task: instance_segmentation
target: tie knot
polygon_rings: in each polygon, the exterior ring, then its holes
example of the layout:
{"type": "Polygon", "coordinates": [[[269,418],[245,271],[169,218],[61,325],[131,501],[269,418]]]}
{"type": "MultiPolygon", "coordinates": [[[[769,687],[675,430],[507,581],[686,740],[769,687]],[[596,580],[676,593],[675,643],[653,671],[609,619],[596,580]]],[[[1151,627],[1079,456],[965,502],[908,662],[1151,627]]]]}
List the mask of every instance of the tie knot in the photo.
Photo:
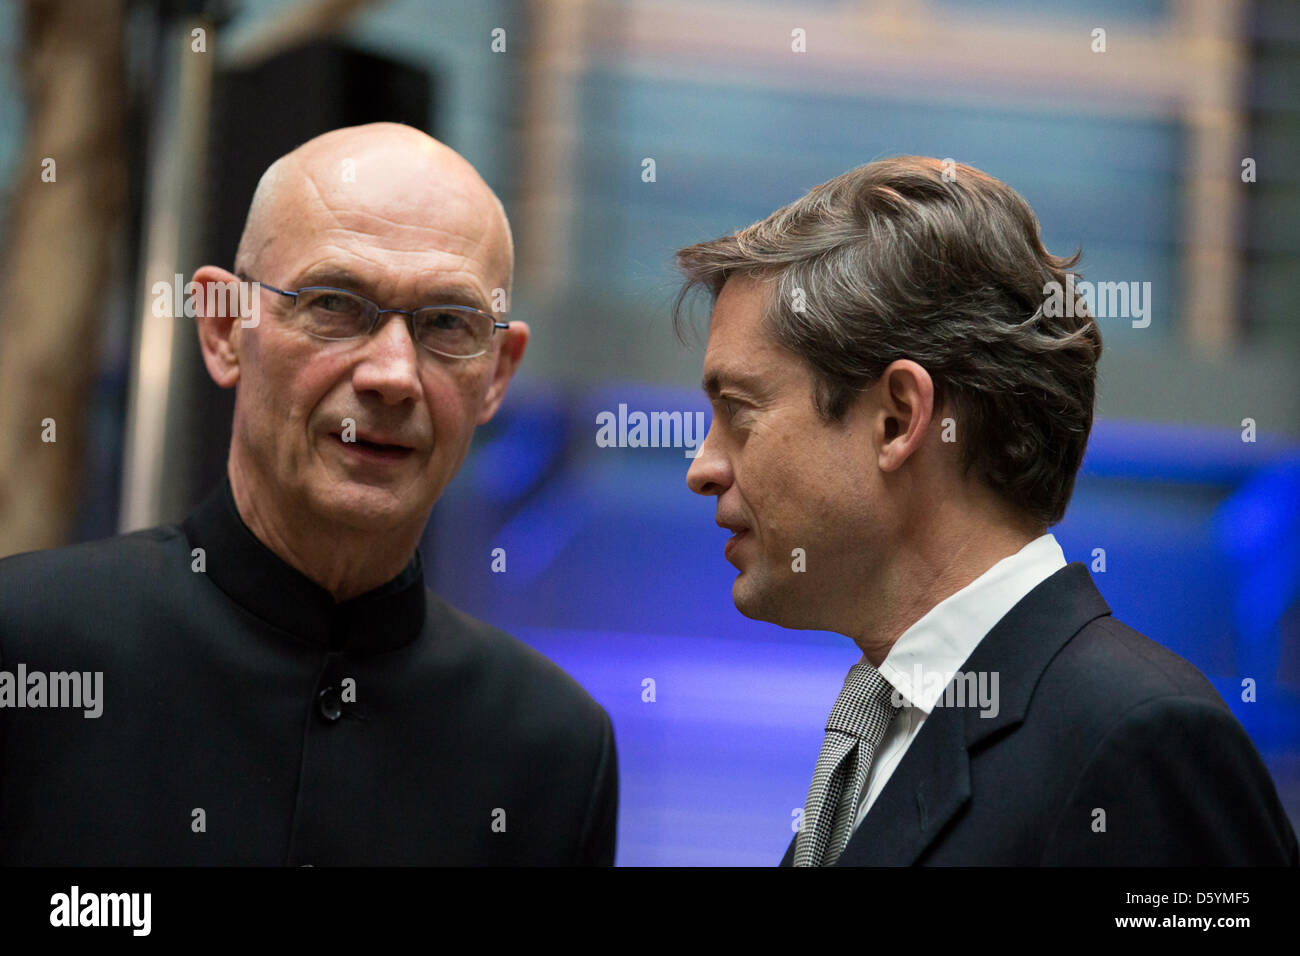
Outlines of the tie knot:
{"type": "Polygon", "coordinates": [[[826,729],[866,739],[877,739],[894,715],[896,708],[891,699],[893,688],[878,670],[863,660],[851,668],[827,721],[826,729]]]}

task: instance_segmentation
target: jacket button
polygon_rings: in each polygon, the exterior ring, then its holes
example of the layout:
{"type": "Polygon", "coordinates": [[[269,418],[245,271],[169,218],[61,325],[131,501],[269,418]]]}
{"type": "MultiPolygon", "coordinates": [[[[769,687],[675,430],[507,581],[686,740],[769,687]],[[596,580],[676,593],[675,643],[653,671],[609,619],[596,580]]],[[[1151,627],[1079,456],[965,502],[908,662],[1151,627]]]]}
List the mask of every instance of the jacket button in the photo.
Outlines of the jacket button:
{"type": "Polygon", "coordinates": [[[342,703],[340,694],[337,688],[331,686],[322,690],[318,696],[318,705],[321,716],[328,721],[332,722],[338,720],[342,713],[342,703]]]}

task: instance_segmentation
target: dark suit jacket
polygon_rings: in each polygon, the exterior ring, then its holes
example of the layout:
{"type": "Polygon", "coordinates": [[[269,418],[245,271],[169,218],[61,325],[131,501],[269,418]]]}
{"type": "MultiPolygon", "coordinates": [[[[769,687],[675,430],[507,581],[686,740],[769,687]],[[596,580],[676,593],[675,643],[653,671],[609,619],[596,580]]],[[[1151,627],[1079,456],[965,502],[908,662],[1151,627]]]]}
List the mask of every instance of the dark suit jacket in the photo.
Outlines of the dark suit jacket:
{"type": "Polygon", "coordinates": [[[505,633],[462,614],[425,589],[417,555],[399,577],[367,594],[336,605],[331,596],[264,547],[240,519],[227,484],[182,525],[0,560],[0,669],[103,672],[102,716],[88,719],[77,709],[0,709],[0,863],[51,865],[340,865],[613,864],[617,799],[617,760],[611,723],[604,709],[553,663],[505,633]],[[206,570],[194,570],[194,548],[205,549],[206,570]]]}
{"type": "MultiPolygon", "coordinates": [[[[999,673],[1000,710],[986,719],[977,707],[935,707],[836,863],[841,866],[902,865],[1089,866],[1298,865],[1297,841],[1268,773],[1250,739],[1209,682],[1192,665],[1113,618],[1083,564],[1074,563],[1052,575],[1017,604],[978,644],[961,671],[999,673]]],[[[781,864],[792,862],[794,841],[781,864]]]]}

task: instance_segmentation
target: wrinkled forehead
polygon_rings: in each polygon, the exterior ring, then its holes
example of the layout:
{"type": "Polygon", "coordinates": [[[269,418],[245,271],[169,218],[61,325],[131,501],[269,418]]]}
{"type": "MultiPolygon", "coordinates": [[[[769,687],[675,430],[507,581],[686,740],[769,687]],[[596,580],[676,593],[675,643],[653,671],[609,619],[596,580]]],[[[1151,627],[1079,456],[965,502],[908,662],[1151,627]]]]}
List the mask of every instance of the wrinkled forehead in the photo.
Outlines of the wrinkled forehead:
{"type": "Polygon", "coordinates": [[[280,264],[309,261],[325,253],[395,255],[411,263],[443,256],[464,260],[465,268],[482,270],[485,282],[507,282],[512,262],[509,228],[497,199],[469,164],[449,150],[418,145],[382,148],[353,139],[291,157],[279,171],[269,218],[275,235],[267,249],[280,264]]]}

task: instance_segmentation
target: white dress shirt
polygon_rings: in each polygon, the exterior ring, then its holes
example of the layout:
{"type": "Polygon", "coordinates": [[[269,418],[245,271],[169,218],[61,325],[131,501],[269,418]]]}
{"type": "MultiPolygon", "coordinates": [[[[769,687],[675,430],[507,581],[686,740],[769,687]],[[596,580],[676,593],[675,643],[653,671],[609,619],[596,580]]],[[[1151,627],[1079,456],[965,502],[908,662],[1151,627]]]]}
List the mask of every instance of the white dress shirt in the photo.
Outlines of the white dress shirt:
{"type": "MultiPolygon", "coordinates": [[[[942,601],[900,635],[878,670],[895,689],[895,698],[904,704],[891,722],[872,760],[854,827],[859,826],[921,728],[925,719],[944,695],[944,687],[995,624],[1040,583],[1066,565],[1064,554],[1051,533],[1036,538],[1015,554],[1002,559],[971,583],[942,601]]],[[[968,698],[965,706],[979,706],[968,698]]]]}

